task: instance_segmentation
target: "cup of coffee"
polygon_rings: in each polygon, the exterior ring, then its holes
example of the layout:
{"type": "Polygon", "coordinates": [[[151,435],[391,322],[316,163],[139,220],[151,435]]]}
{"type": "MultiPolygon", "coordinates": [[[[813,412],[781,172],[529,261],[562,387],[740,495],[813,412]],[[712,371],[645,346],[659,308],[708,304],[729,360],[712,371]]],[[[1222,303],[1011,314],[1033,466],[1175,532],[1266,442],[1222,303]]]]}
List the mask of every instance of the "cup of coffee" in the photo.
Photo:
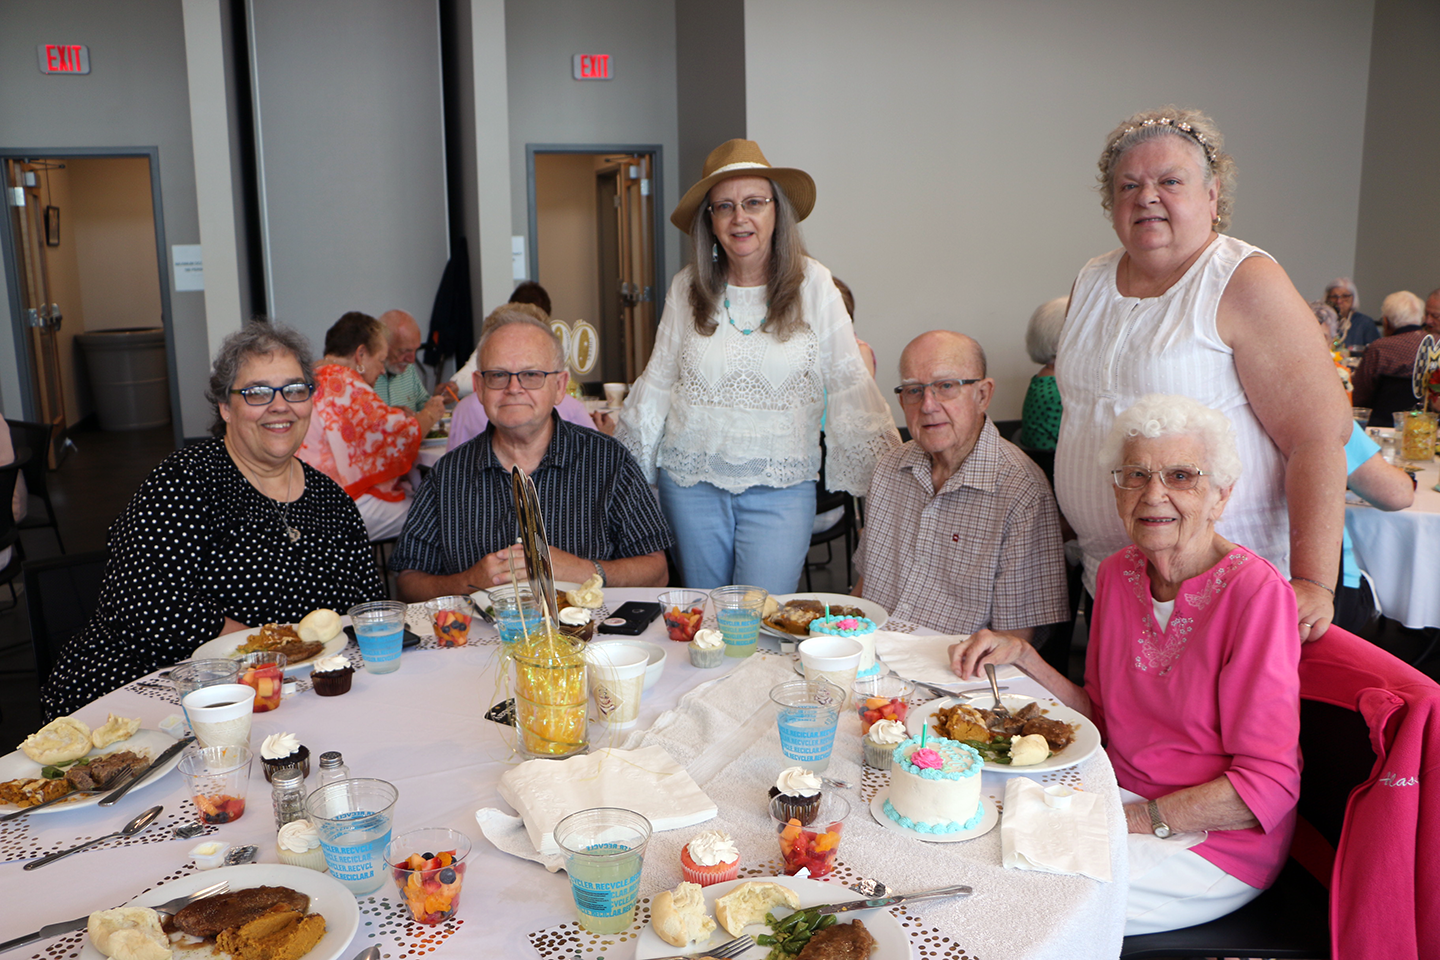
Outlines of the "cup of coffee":
{"type": "Polygon", "coordinates": [[[617,408],[621,406],[628,392],[628,384],[621,382],[605,382],[603,387],[607,403],[611,408],[617,408]]]}
{"type": "Polygon", "coordinates": [[[231,683],[207,686],[188,694],[182,701],[182,706],[190,721],[191,728],[200,747],[249,746],[255,690],[245,684],[231,683]]]}
{"type": "Polygon", "coordinates": [[[614,729],[627,729],[635,725],[643,691],[648,657],[643,649],[626,644],[600,642],[587,645],[584,652],[595,719],[614,729]]]}

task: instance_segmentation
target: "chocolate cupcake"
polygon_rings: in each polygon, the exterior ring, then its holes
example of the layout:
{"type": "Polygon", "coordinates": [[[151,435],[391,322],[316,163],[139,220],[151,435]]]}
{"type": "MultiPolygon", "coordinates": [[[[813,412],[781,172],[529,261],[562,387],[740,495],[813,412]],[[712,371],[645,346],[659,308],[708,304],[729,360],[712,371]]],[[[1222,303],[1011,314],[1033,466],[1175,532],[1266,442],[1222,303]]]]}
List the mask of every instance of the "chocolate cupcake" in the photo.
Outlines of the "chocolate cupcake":
{"type": "Polygon", "coordinates": [[[798,819],[802,825],[809,824],[817,814],[821,797],[821,781],[818,775],[800,766],[793,766],[781,771],[774,786],[769,791],[773,809],[778,807],[777,813],[784,811],[784,819],[798,819]]]}
{"type": "Polygon", "coordinates": [[[596,623],[590,610],[581,607],[567,606],[559,612],[557,627],[561,633],[575,637],[587,642],[592,638],[596,628],[596,623]]]}
{"type": "Polygon", "coordinates": [[[310,770],[310,751],[303,745],[299,744],[295,735],[288,733],[277,733],[266,737],[262,744],[260,751],[265,779],[268,783],[277,771],[290,767],[297,767],[301,769],[304,776],[308,777],[310,770]]]}
{"type": "Polygon", "coordinates": [[[355,670],[345,657],[336,655],[316,661],[312,667],[312,680],[316,694],[320,696],[337,696],[349,692],[355,670]]]}

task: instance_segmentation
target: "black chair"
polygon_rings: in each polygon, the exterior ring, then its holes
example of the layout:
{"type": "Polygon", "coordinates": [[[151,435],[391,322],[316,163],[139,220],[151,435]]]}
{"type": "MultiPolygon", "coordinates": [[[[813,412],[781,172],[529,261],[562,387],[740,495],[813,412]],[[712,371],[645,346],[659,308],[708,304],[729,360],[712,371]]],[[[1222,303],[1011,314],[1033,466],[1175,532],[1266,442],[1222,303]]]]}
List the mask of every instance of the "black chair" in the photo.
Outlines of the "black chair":
{"type": "Polygon", "coordinates": [[[27,515],[19,524],[21,530],[49,528],[53,530],[61,553],[65,552],[58,525],[58,519],[48,491],[47,479],[49,451],[52,438],[52,425],[14,420],[7,420],[14,446],[28,448],[32,455],[23,472],[28,494],[29,505],[27,515]],[[43,518],[37,508],[41,506],[45,507],[43,518]]]}
{"type": "Polygon", "coordinates": [[[1411,377],[1407,374],[1403,376],[1383,375],[1377,378],[1375,393],[1371,400],[1371,416],[1367,426],[1393,428],[1393,413],[1418,409],[1420,401],[1414,396],[1411,377]]]}
{"type": "Polygon", "coordinates": [[[812,534],[810,544],[812,548],[823,544],[826,548],[826,560],[822,563],[812,563],[807,560],[803,567],[806,591],[812,591],[811,570],[827,567],[833,560],[833,541],[844,538],[846,579],[848,579],[859,527],[854,497],[844,491],[832,493],[827,490],[826,462],[827,458],[825,438],[822,433],[820,440],[822,458],[816,490],[816,516],[838,509],[843,510],[837,520],[824,530],[812,534]]]}
{"type": "Polygon", "coordinates": [[[13,586],[14,579],[20,575],[23,559],[23,552],[19,539],[19,529],[13,515],[12,503],[16,481],[29,457],[28,450],[16,448],[16,460],[0,467],[0,550],[13,546],[9,559],[0,570],[0,582],[5,584],[10,593],[10,603],[3,610],[13,609],[19,602],[13,586]]]}
{"type": "Polygon", "coordinates": [[[24,582],[27,608],[39,686],[43,685],[64,645],[86,625],[98,605],[108,554],[104,550],[24,563],[24,582]]]}

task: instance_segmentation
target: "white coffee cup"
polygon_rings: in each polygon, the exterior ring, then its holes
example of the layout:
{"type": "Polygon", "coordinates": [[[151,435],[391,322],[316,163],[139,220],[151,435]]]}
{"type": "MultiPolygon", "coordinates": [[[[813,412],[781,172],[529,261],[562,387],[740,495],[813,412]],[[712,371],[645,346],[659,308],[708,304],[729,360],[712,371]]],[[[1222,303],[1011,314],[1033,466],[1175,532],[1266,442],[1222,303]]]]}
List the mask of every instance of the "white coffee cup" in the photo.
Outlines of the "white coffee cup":
{"type": "Polygon", "coordinates": [[[584,652],[595,719],[614,729],[627,729],[636,723],[643,690],[648,658],[646,650],[626,644],[589,644],[584,652]]]}
{"type": "Polygon", "coordinates": [[[243,684],[221,684],[202,688],[186,695],[182,703],[200,747],[249,746],[255,689],[243,684]]]}
{"type": "Polygon", "coordinates": [[[807,680],[824,679],[847,691],[853,688],[864,652],[864,645],[856,638],[826,636],[818,636],[802,641],[798,647],[804,675],[807,680]]]}
{"type": "Polygon", "coordinates": [[[628,391],[628,384],[621,382],[605,382],[603,387],[607,403],[611,408],[617,408],[621,406],[628,391]]]}

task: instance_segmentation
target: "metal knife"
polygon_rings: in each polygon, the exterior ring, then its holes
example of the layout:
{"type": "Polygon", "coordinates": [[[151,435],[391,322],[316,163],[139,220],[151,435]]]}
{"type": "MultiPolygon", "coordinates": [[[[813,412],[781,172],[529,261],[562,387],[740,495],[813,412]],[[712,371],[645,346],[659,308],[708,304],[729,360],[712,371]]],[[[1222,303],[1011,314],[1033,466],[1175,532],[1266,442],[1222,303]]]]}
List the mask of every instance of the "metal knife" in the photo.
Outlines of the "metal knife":
{"type": "Polygon", "coordinates": [[[0,943],[0,953],[40,940],[45,939],[87,928],[89,916],[86,915],[73,920],[49,924],[30,934],[0,943]]]}
{"type": "MultiPolygon", "coordinates": [[[[956,691],[926,682],[913,679],[904,680],[923,688],[940,697],[952,697],[967,698],[972,695],[983,693],[988,694],[992,693],[989,686],[968,688],[956,691]]],[[[1002,691],[1008,690],[1008,686],[1002,685],[998,688],[1002,691]]]]}
{"type": "Polygon", "coordinates": [[[806,908],[821,915],[841,913],[850,911],[883,908],[919,900],[955,896],[970,896],[973,892],[972,886],[964,885],[957,885],[909,894],[901,894],[878,898],[857,900],[806,908]]]}
{"type": "Polygon", "coordinates": [[[99,801],[98,806],[103,807],[110,807],[120,800],[130,789],[138,784],[148,776],[151,772],[159,767],[195,740],[195,736],[191,735],[181,739],[161,753],[151,764],[122,786],[99,801]]]}

